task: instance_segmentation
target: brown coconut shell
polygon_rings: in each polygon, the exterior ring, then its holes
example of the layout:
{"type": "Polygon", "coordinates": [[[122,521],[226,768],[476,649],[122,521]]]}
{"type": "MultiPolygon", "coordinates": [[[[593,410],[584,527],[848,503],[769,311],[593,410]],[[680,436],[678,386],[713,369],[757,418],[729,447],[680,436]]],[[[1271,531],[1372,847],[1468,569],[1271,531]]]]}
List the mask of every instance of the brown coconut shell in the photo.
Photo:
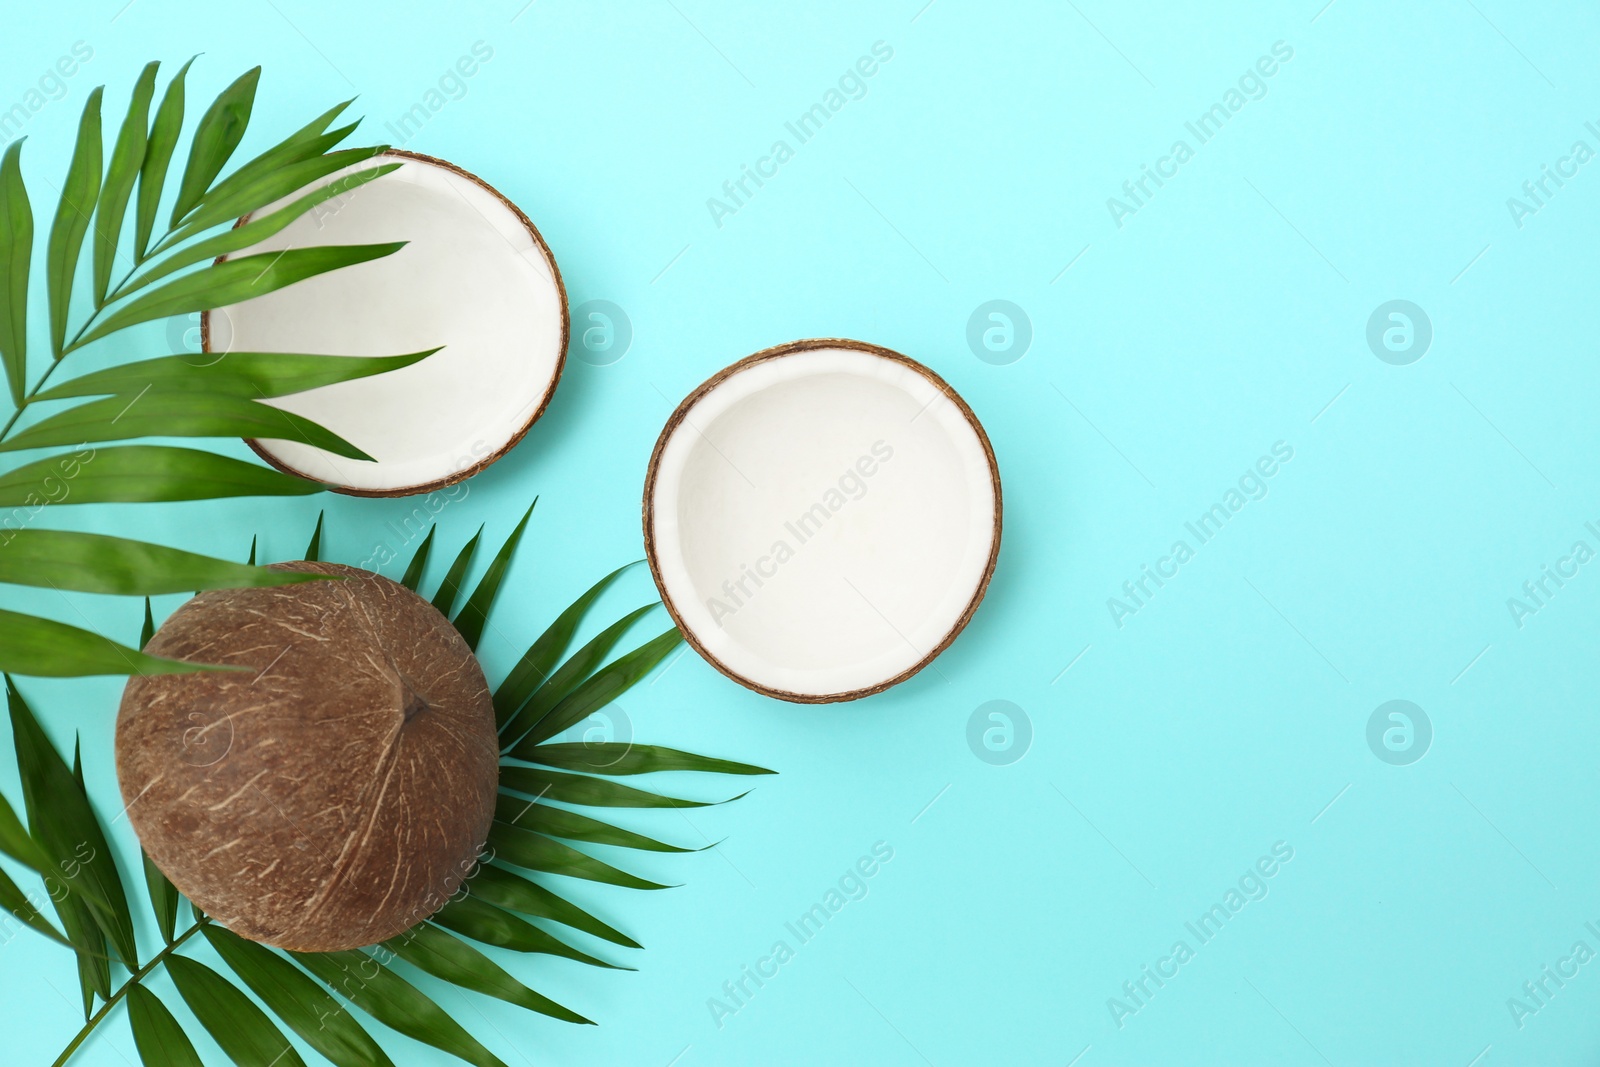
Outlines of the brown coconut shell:
{"type": "Polygon", "coordinates": [[[200,909],[241,936],[295,951],[331,951],[369,945],[397,935],[438,910],[472,870],[492,824],[498,777],[498,743],[490,691],[473,652],[448,620],[418,594],[378,574],[340,565],[299,561],[275,567],[337,576],[342,580],[200,593],[171,616],[146,647],[154,655],[248,669],[131,679],[124,691],[116,730],[117,771],[129,818],[153,863],[200,909]]]}

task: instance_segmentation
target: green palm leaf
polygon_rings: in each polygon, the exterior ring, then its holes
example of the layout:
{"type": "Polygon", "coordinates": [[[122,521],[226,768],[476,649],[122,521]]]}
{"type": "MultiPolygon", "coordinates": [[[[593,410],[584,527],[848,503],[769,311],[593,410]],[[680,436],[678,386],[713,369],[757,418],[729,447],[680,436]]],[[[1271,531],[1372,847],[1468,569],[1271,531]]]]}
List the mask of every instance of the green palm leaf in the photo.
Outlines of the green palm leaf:
{"type": "Polygon", "coordinates": [[[386,164],[342,176],[306,194],[279,210],[185,247],[175,248],[120,290],[125,296],[186,267],[253,247],[281,231],[297,218],[328,200],[341,196],[361,185],[399,169],[402,164],[386,164]]]}
{"type": "Polygon", "coordinates": [[[498,726],[504,731],[515,712],[523,705],[538,687],[546,682],[562,654],[570,644],[582,620],[599,596],[625,572],[641,561],[636,561],[618,568],[597,582],[559,616],[529,648],[493,694],[498,726]]]}
{"type": "MultiPolygon", "coordinates": [[[[68,892],[56,906],[64,928],[78,953],[79,982],[86,1022],[90,1017],[96,996],[109,1001],[110,966],[112,962],[102,921],[88,895],[74,896],[68,892]]],[[[75,740],[72,775],[79,792],[86,794],[81,767],[81,750],[75,740]]]]}
{"type": "MultiPolygon", "coordinates": [[[[242,190],[258,186],[265,179],[307,159],[321,155],[345,139],[356,127],[356,122],[325,136],[324,131],[354,100],[348,100],[331,108],[269,149],[242,165],[226,178],[211,186],[198,201],[196,206],[179,227],[174,219],[173,235],[162,246],[167,247],[208,226],[233,219],[249,210],[215,210],[219,202],[237,200],[242,190]],[[201,219],[210,219],[203,225],[195,225],[201,219]]],[[[301,185],[295,185],[285,191],[290,193],[301,185]]]]}
{"type": "Polygon", "coordinates": [[[7,694],[18,768],[30,830],[65,876],[65,897],[82,899],[125,964],[136,967],[137,954],[131,912],[112,851],[79,779],[58,754],[15,685],[7,678],[7,694]]]}
{"type": "Polygon", "coordinates": [[[12,435],[0,444],[0,452],[155,436],[176,437],[214,437],[279,439],[311,445],[347,458],[369,461],[373,458],[340,436],[297,414],[263,403],[226,395],[150,391],[132,396],[115,396],[82,404],[49,417],[12,435]]]}
{"type": "Polygon", "coordinates": [[[432,544],[437,527],[430,526],[428,532],[414,553],[402,577],[401,584],[414,592],[418,591],[419,586],[429,558],[432,544]]]}
{"type": "Polygon", "coordinates": [[[501,999],[547,1016],[568,1022],[593,1025],[592,1021],[528,988],[477,949],[441,928],[425,923],[382,945],[404,961],[433,976],[465,989],[501,999]]]}
{"type": "Polygon", "coordinates": [[[517,952],[553,955],[600,968],[630,970],[582,952],[543,930],[478,898],[469,896],[451,901],[430,918],[433,923],[476,941],[517,952]]]}
{"type": "Polygon", "coordinates": [[[294,959],[338,994],[390,1028],[480,1067],[507,1067],[479,1043],[434,1002],[365,952],[356,951],[324,953],[289,953],[294,959]]]}
{"type": "MultiPolygon", "coordinates": [[[[222,191],[233,183],[248,181],[267,169],[305,158],[304,145],[318,139],[328,128],[356,99],[350,98],[331,107],[272,147],[242,165],[226,179],[215,186],[212,192],[222,191]]],[[[345,135],[359,124],[359,120],[342,129],[341,133],[345,135]]]]}
{"type": "Polygon", "coordinates": [[[21,405],[26,386],[27,316],[27,301],[33,240],[33,215],[20,168],[21,139],[9,145],[0,163],[0,234],[4,239],[4,247],[0,254],[0,354],[14,407],[21,405]]]}
{"type": "Polygon", "coordinates": [[[40,874],[52,874],[56,865],[48,853],[23,825],[12,806],[4,797],[0,795],[0,852],[21,863],[40,874]]]}
{"type": "Polygon", "coordinates": [[[405,245],[404,241],[364,245],[319,246],[261,253],[228,260],[182,276],[121,306],[71,347],[80,348],[115,332],[141,323],[241,303],[320,274],[390,255],[405,245]]]}
{"type": "Polygon", "coordinates": [[[489,844],[499,860],[522,868],[641,890],[659,890],[673,887],[644,879],[621,870],[561,842],[506,823],[495,822],[490,831],[489,844]]]}
{"type": "Polygon", "coordinates": [[[62,197],[49,236],[47,259],[47,282],[52,351],[58,360],[64,351],[70,297],[82,244],[87,233],[100,189],[102,158],[101,111],[102,88],[96,88],[89,96],[80,123],[75,150],[63,188],[62,197]]]}
{"type": "MultiPolygon", "coordinates": [[[[328,129],[349,103],[333,107],[227,177],[217,180],[245,136],[261,71],[250,70],[221,93],[197,123],[170,216],[171,229],[161,244],[174,252],[130,289],[128,279],[113,290],[111,279],[129,213],[135,266],[147,260],[165,184],[183,127],[189,61],[173,77],[152,117],[159,63],[146,64],[136,81],[109,157],[102,148],[102,88],[91,93],[83,111],[45,254],[44,286],[53,354],[56,358],[136,324],[247,300],[316,275],[393,253],[401,244],[299,248],[219,262],[157,283],[153,280],[236,245],[187,242],[187,237],[372,156],[379,148],[333,151],[355,128],[328,129]],[[73,289],[90,225],[95,228],[90,269],[94,311],[73,339],[67,339],[73,289]]],[[[246,354],[217,368],[194,368],[174,359],[89,375],[44,394],[27,392],[26,324],[33,215],[22,178],[18,145],[0,156],[0,353],[16,410],[0,433],[0,451],[115,441],[148,436],[261,438],[300,441],[355,460],[370,456],[312,422],[256,401],[407,365],[416,357],[314,360],[287,354],[246,354]],[[84,395],[104,396],[12,431],[24,407],[36,401],[84,395]]],[[[48,457],[0,475],[0,506],[39,508],[48,503],[180,500],[249,494],[288,495],[321,488],[258,466],[185,448],[139,446],[48,457]]],[[[0,533],[14,551],[12,564],[0,563],[0,580],[115,593],[155,591],[200,560],[174,557],[158,547],[57,537],[47,532],[0,533]]],[[[32,674],[134,673],[180,669],[67,625],[0,610],[0,667],[32,674]]],[[[378,173],[333,182],[296,202],[244,238],[255,238],[378,173]]],[[[235,570],[187,587],[235,581],[247,572],[235,570]]]]}
{"type": "Polygon", "coordinates": [[[199,242],[173,250],[123,288],[123,294],[133,293],[185,267],[252,248],[283,229],[308,211],[369,182],[400,169],[400,163],[387,163],[383,166],[373,166],[336,179],[272,213],[199,242]]]}
{"type": "Polygon", "coordinates": [[[302,558],[307,561],[314,562],[320,561],[321,551],[321,544],[324,526],[325,512],[320,511],[309,543],[303,554],[302,558]]]}
{"type": "Polygon", "coordinates": [[[283,1033],[253,1001],[216,971],[184,956],[172,955],[167,958],[165,967],[179,993],[201,1023],[232,1061],[240,1067],[304,1067],[304,1061],[283,1033]]]}
{"type": "Polygon", "coordinates": [[[746,794],[740,794],[726,801],[695,801],[664,796],[604,779],[503,764],[501,770],[501,786],[533,797],[586,806],[654,808],[692,808],[712,806],[738,799],[746,794]]]}
{"type": "Polygon", "coordinates": [[[111,996],[111,960],[105,936],[85,901],[69,895],[54,904],[66,935],[77,953],[77,967],[85,1020],[90,1018],[96,998],[107,999],[111,996]]]}
{"type": "MultiPolygon", "coordinates": [[[[334,105],[273,146],[240,166],[227,178],[213,186],[205,199],[252,180],[266,170],[305,158],[308,153],[302,146],[318,139],[328,128],[356,99],[352,98],[334,105]]],[[[356,124],[343,128],[347,134],[356,124]]]]}
{"type": "Polygon", "coordinates": [[[669,748],[618,742],[598,743],[583,743],[532,745],[521,757],[531,762],[568,770],[611,775],[633,775],[666,771],[693,771],[739,775],[760,775],[776,773],[768,769],[748,764],[702,756],[669,748]]]}
{"type": "Polygon", "coordinates": [[[659,606],[659,601],[640,607],[606,628],[588,642],[550,675],[525,704],[521,706],[504,726],[502,732],[502,745],[518,741],[544,720],[551,711],[599,667],[634,624],[659,606]]]}
{"type": "Polygon", "coordinates": [[[537,496],[494,558],[483,576],[453,621],[458,631],[470,647],[476,649],[492,605],[502,582],[511,557],[518,545],[529,520],[538,501],[537,496]]]}
{"type": "Polygon", "coordinates": [[[180,1025],[156,994],[139,985],[134,985],[127,994],[129,1016],[136,1048],[145,1067],[205,1067],[180,1025]]]}
{"type": "Polygon", "coordinates": [[[173,446],[132,445],[88,450],[87,460],[74,455],[58,455],[39,460],[0,475],[0,507],[41,506],[45,503],[74,503],[178,501],[229,497],[305,495],[322,491],[323,485],[281,473],[275,469],[203,451],[173,446]]]}
{"type": "Polygon", "coordinates": [[[477,546],[484,531],[481,525],[477,532],[462,548],[448,570],[433,598],[432,603],[435,608],[448,617],[455,602],[477,546]]]}
{"type": "Polygon", "coordinates": [[[333,173],[381,154],[389,146],[375,146],[322,153],[349,133],[354,127],[345,128],[295,147],[309,157],[288,161],[251,179],[226,188],[233,179],[223,183],[210,193],[171,239],[175,243],[194,236],[221,223],[233,221],[292,194],[333,173]]]}
{"type": "Polygon", "coordinates": [[[114,260],[126,213],[144,158],[148,136],[149,106],[154,93],[158,61],[145,65],[133,91],[128,112],[115,144],[98,201],[93,249],[93,294],[96,308],[103,304],[109,289],[114,260]]]}
{"type": "Polygon", "coordinates": [[[148,675],[186,673],[220,668],[152,656],[116,643],[98,634],[55,621],[0,609],[0,672],[47,677],[71,677],[97,675],[148,675]]]}
{"type": "Polygon", "coordinates": [[[512,754],[522,758],[538,743],[581,721],[607,705],[651,671],[682,642],[682,634],[674,627],[602,668],[579,685],[544,716],[512,750],[512,754]]]}
{"type": "Polygon", "coordinates": [[[201,931],[226,964],[282,1022],[295,1032],[314,1049],[338,1067],[392,1067],[392,1061],[362,1027],[347,1013],[318,1010],[327,997],[319,985],[279,954],[211,924],[201,931]]]}
{"type": "Polygon", "coordinates": [[[159,930],[166,944],[171,945],[175,939],[178,908],[180,898],[176,888],[141,849],[141,854],[147,891],[159,930]]]}
{"type": "Polygon", "coordinates": [[[135,259],[142,263],[145,259],[153,233],[155,220],[170,163],[180,136],[185,108],[184,88],[186,75],[194,60],[190,58],[169,83],[153,120],[140,170],[135,229],[135,259]]]}
{"type": "Polygon", "coordinates": [[[175,249],[127,285],[121,292],[129,294],[186,267],[252,247],[281,231],[298,217],[327,201],[343,195],[363,184],[399,169],[402,164],[388,164],[355,172],[341,177],[310,192],[275,212],[186,247],[175,249]]]}
{"type": "Polygon", "coordinates": [[[502,793],[497,800],[496,817],[499,821],[558,838],[649,851],[673,853],[687,853],[701,850],[671,845],[612,825],[579,813],[502,793]]]}
{"type": "Polygon", "coordinates": [[[557,922],[627,948],[640,949],[639,943],[548,889],[512,870],[491,863],[480,866],[468,886],[471,895],[510,911],[557,922]]]}
{"type": "Polygon", "coordinates": [[[0,869],[0,907],[5,913],[52,940],[71,948],[73,943],[49,921],[9,875],[0,869]]]}
{"type": "Polygon", "coordinates": [[[164,391],[193,391],[254,399],[277,397],[408,367],[441,349],[436,348],[404,355],[375,357],[273,353],[230,352],[211,363],[197,364],[189,356],[168,356],[113,366],[63,382],[36,394],[35,401],[116,394],[135,395],[147,388],[164,391]]]}
{"type": "Polygon", "coordinates": [[[249,120],[261,71],[259,65],[244,74],[222,92],[203,115],[192,138],[190,152],[170,219],[170,226],[175,229],[200,201],[242,139],[249,120]]]}
{"type": "Polygon", "coordinates": [[[146,542],[84,532],[26,529],[13,532],[4,552],[0,552],[0,582],[114,595],[144,596],[232,587],[268,587],[324,580],[326,576],[248,566],[146,542]]]}

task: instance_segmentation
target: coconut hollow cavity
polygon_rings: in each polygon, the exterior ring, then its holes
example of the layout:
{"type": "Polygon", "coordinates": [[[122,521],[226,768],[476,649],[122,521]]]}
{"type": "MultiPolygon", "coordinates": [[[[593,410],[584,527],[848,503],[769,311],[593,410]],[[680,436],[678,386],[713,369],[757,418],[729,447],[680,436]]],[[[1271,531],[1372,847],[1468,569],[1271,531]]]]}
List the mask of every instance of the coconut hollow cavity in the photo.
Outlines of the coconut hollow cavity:
{"type": "Polygon", "coordinates": [[[377,574],[334,564],[299,562],[274,566],[336,576],[343,580],[201,593],[175,612],[146,646],[152,654],[250,669],[130,679],[124,692],[115,740],[118,778],[130,821],[150,859],[197,907],[242,936],[290,950],[329,951],[369,945],[397,935],[438,910],[472,870],[492,824],[498,776],[497,738],[490,692],[475,656],[447,619],[414,592],[377,574]]]}
{"type": "Polygon", "coordinates": [[[1001,529],[1001,487],[993,451],[977,418],[950,386],[925,366],[888,349],[852,340],[822,339],[793,342],[757,353],[723,370],[695,390],[673,413],[656,444],[646,479],[643,512],[647,557],[664,602],[690,644],[718,670],[757,692],[795,702],[816,703],[850,700],[882,691],[920,671],[954,640],[980,603],[997,560],[1001,529]]]}
{"type": "MultiPolygon", "coordinates": [[[[202,320],[203,347],[220,360],[230,351],[310,352],[346,355],[391,355],[447,346],[430,357],[404,369],[319,388],[269,401],[325,426],[376,458],[376,462],[353,461],[298,442],[264,439],[248,443],[278,469],[329,484],[338,492],[366,496],[398,496],[430,491],[457,482],[494,462],[517,443],[548,406],[563,368],[570,326],[565,292],[555,260],[535,226],[516,206],[480,179],[448,162],[393,149],[308,187],[312,189],[365,169],[398,164],[400,168],[332,198],[239,256],[312,245],[409,242],[393,255],[318,276],[240,304],[205,313],[202,320]]],[[[291,198],[263,209],[262,215],[288,203],[291,198]]]]}

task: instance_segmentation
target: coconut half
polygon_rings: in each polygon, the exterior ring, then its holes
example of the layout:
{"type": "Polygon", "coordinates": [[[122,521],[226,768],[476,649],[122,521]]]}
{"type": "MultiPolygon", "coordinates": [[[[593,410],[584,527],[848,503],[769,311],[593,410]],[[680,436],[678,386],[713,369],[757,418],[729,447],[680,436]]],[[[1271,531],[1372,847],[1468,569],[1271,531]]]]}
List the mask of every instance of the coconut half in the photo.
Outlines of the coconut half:
{"type": "Polygon", "coordinates": [[[757,353],[717,373],[686,398],[667,422],[649,463],[643,511],[647,555],[664,602],[690,644],[718,670],[759,693],[805,704],[850,700],[882,691],[920,671],[953,641],[975,612],[995,567],[1001,532],[1001,486],[993,450],[976,416],[948,384],[923,365],[890,350],[858,341],[823,339],[794,342],[757,353]]]}
{"type": "Polygon", "coordinates": [[[270,401],[331,429],[376,458],[376,462],[353,461],[301,443],[273,439],[248,442],[265,460],[282,470],[326,483],[351,496],[396,496],[430,491],[463,479],[492,463],[516,444],[548,406],[564,364],[569,328],[566,295],[554,258],[535,226],[516,206],[480,179],[448,162],[394,149],[320,181],[323,185],[355,171],[400,162],[399,169],[335,197],[238,256],[313,245],[410,242],[391,256],[331,272],[202,317],[203,347],[219,359],[229,351],[301,352],[346,355],[393,355],[447,346],[419,363],[393,372],[332,385],[270,401]]]}

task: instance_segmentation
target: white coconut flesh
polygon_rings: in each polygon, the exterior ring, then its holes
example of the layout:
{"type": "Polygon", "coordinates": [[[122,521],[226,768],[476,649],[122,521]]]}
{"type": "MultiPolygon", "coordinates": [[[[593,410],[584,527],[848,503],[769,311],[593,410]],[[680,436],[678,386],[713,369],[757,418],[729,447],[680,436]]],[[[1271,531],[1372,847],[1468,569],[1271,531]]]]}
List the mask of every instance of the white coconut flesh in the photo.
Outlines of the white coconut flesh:
{"type": "Polygon", "coordinates": [[[494,459],[523,434],[552,394],[563,363],[566,307],[556,265],[525,219],[486,185],[448,166],[407,156],[384,155],[357,165],[362,169],[401,161],[401,168],[315,207],[273,237],[238,255],[317,245],[410,242],[393,255],[319,276],[207,316],[208,350],[323,353],[368,356],[410,353],[443,345],[445,349],[405,369],[320,388],[271,401],[337,433],[376,459],[376,463],[347,459],[299,442],[272,440],[254,442],[268,460],[305,476],[359,493],[398,494],[436,487],[494,459]]]}
{"type": "Polygon", "coordinates": [[[999,542],[1000,493],[992,455],[975,417],[921,366],[882,349],[851,342],[824,341],[788,346],[752,357],[686,400],[658,444],[646,490],[646,530],[651,566],[671,611],[694,645],[718,668],[752,689],[786,699],[816,702],[861,697],[909,676],[944,648],[969,618],[986,586],[999,542]]]}

